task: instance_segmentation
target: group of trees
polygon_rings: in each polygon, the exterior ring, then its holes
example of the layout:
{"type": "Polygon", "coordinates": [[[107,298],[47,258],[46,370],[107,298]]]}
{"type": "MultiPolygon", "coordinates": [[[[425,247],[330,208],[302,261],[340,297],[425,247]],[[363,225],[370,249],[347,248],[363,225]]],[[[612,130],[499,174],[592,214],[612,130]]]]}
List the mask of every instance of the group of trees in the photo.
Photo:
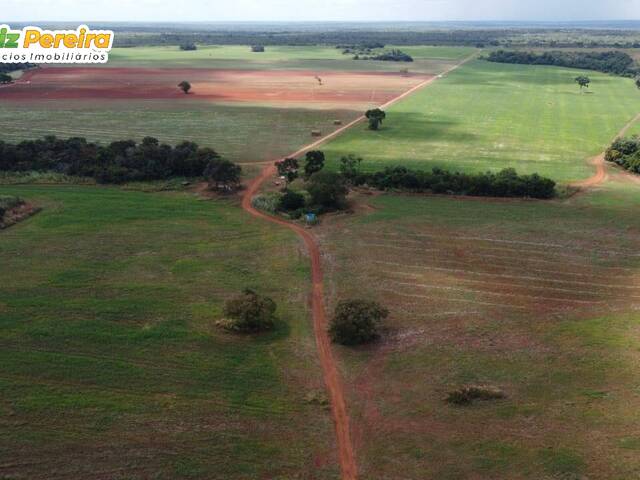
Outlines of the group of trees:
{"type": "MultiPolygon", "coordinates": [[[[331,319],[328,331],[330,338],[336,343],[353,346],[371,342],[380,337],[384,320],[389,316],[389,311],[377,302],[359,299],[350,299],[339,302],[331,319]]],[[[240,333],[258,333],[273,330],[276,325],[276,318],[277,305],[273,299],[247,288],[240,294],[226,301],[223,310],[224,319],[217,321],[217,325],[229,331],[240,333]]]]}
{"type": "Polygon", "coordinates": [[[191,41],[188,41],[183,43],[179,45],[180,50],[187,51],[193,51],[197,50],[197,47],[195,43],[191,41]]]}
{"type": "Polygon", "coordinates": [[[132,140],[116,141],[106,145],[88,142],[85,138],[77,137],[66,139],[60,139],[54,136],[47,136],[42,139],[24,141],[14,144],[0,141],[0,171],[47,171],[76,176],[92,177],[101,183],[121,183],[135,181],[166,179],[172,177],[200,177],[204,175],[218,188],[229,189],[236,187],[239,183],[240,167],[222,158],[213,149],[200,147],[195,143],[185,141],[174,147],[160,142],[152,137],[145,137],[140,144],[132,140]]]}
{"type": "Polygon", "coordinates": [[[605,156],[606,160],[617,164],[623,168],[634,173],[640,174],[640,137],[636,136],[628,138],[617,138],[607,150],[605,156]]]}
{"type": "Polygon", "coordinates": [[[252,45],[251,47],[251,51],[255,53],[261,53],[265,52],[265,47],[262,45],[252,45]]]}
{"type": "Polygon", "coordinates": [[[406,62],[413,62],[413,58],[408,54],[398,49],[390,49],[392,50],[384,51],[378,53],[368,50],[357,52],[353,57],[354,60],[372,60],[383,61],[406,62]]]}
{"type": "Polygon", "coordinates": [[[306,183],[306,190],[308,194],[308,198],[300,193],[289,190],[289,184],[300,177],[300,164],[296,158],[286,158],[276,164],[279,175],[285,179],[285,185],[284,194],[279,198],[278,209],[296,217],[302,214],[304,209],[317,213],[324,213],[345,208],[348,190],[344,178],[340,174],[328,172],[322,172],[325,162],[324,152],[315,150],[306,153],[304,164],[302,168],[302,175],[306,183]]]}
{"type": "Polygon", "coordinates": [[[476,196],[507,197],[526,197],[544,199],[552,198],[555,194],[555,181],[542,177],[537,174],[527,175],[518,175],[514,169],[505,169],[497,173],[490,172],[473,174],[468,173],[452,172],[437,168],[430,171],[411,170],[404,167],[388,167],[383,170],[373,173],[356,173],[352,180],[354,185],[365,185],[382,190],[396,189],[417,192],[429,191],[434,193],[476,196]]]}
{"type": "Polygon", "coordinates": [[[624,76],[632,77],[638,74],[639,70],[633,59],[626,53],[618,51],[595,52],[591,51],[583,52],[569,51],[551,51],[538,54],[532,52],[499,50],[490,53],[487,58],[489,62],[536,65],[549,65],[591,70],[624,76]]]}

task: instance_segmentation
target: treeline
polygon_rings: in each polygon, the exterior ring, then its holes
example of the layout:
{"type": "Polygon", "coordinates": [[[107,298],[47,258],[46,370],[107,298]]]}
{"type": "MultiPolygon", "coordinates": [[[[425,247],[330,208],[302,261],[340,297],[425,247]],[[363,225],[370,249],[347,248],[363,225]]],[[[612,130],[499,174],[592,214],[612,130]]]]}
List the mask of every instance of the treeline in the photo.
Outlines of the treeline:
{"type": "Polygon", "coordinates": [[[620,138],[616,139],[606,152],[605,157],[606,160],[617,164],[623,168],[634,173],[640,174],[640,137],[636,136],[629,138],[620,138]]]}
{"type": "Polygon", "coordinates": [[[35,171],[59,173],[72,176],[93,177],[98,183],[121,183],[135,181],[158,180],[173,177],[199,177],[219,163],[226,162],[213,149],[200,147],[195,143],[185,141],[174,147],[166,144],[162,144],[155,138],[145,137],[140,144],[130,140],[115,141],[107,145],[88,142],[85,138],[77,137],[66,139],[60,139],[54,136],[48,136],[41,139],[24,141],[14,144],[0,141],[0,171],[15,172],[35,171]]]}
{"type": "Polygon", "coordinates": [[[372,56],[365,58],[366,59],[381,61],[407,62],[413,62],[413,58],[409,55],[405,53],[398,49],[391,49],[391,50],[380,52],[382,53],[372,55],[372,56]]]}
{"type": "Polygon", "coordinates": [[[499,50],[490,53],[486,59],[491,62],[515,64],[540,65],[548,65],[591,70],[618,75],[632,77],[638,74],[639,70],[632,57],[625,53],[619,51],[597,52],[577,52],[551,51],[538,54],[532,52],[499,50]]]}
{"type": "Polygon", "coordinates": [[[436,167],[430,171],[413,170],[403,167],[388,167],[383,170],[372,173],[343,173],[353,185],[366,185],[381,190],[401,190],[415,192],[431,192],[439,194],[447,194],[490,197],[525,197],[543,199],[552,198],[555,194],[555,182],[538,174],[520,175],[513,169],[505,169],[497,173],[490,172],[473,174],[447,171],[436,167]]]}
{"type": "Polygon", "coordinates": [[[8,63],[6,64],[0,63],[0,73],[8,74],[8,73],[19,70],[26,70],[31,68],[35,68],[37,65],[29,63],[8,63]]]}

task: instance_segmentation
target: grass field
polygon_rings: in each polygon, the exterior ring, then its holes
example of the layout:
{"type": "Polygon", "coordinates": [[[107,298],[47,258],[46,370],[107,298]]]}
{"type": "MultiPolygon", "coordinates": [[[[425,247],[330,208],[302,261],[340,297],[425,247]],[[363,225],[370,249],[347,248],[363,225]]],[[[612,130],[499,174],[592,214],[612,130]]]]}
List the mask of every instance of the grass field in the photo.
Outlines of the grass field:
{"type": "Polygon", "coordinates": [[[197,50],[188,52],[180,51],[177,46],[154,47],[118,48],[112,50],[108,66],[125,67],[157,67],[182,68],[187,67],[235,69],[308,69],[346,71],[358,70],[375,71],[396,71],[400,68],[407,67],[412,71],[431,74],[435,74],[445,70],[448,65],[473,53],[476,49],[465,47],[398,46],[415,58],[414,62],[408,65],[393,62],[359,61],[353,60],[351,55],[343,55],[341,50],[327,46],[267,46],[264,53],[252,53],[248,45],[224,46],[199,46],[197,50]]]}
{"type": "Polygon", "coordinates": [[[16,141],[53,134],[62,138],[82,136],[93,141],[107,142],[129,138],[140,140],[146,136],[153,136],[166,143],[176,144],[186,140],[194,141],[203,146],[212,147],[227,158],[240,162],[268,161],[286,155],[312,140],[310,133],[315,128],[327,133],[334,129],[333,120],[338,119],[344,123],[358,115],[356,111],[346,110],[304,109],[263,107],[252,105],[214,105],[196,102],[165,102],[158,100],[127,101],[123,100],[101,101],[72,101],[44,101],[37,104],[4,103],[0,112],[0,124],[3,130],[0,139],[7,141],[16,141]]]}
{"type": "Polygon", "coordinates": [[[372,205],[362,216],[340,218],[323,228],[322,247],[328,259],[329,291],[338,292],[331,302],[351,296],[363,296],[378,300],[391,310],[385,341],[366,349],[340,349],[362,477],[370,479],[393,478],[400,467],[406,479],[562,479],[569,478],[626,479],[638,476],[640,439],[640,344],[638,340],[640,295],[639,219],[633,212],[640,204],[638,185],[608,184],[597,191],[562,202],[493,201],[384,195],[359,199],[372,205]],[[469,383],[495,385],[506,391],[508,399],[465,407],[453,407],[444,402],[447,392],[469,383]]]}
{"type": "Polygon", "coordinates": [[[245,215],[231,200],[202,201],[187,193],[148,194],[96,187],[0,187],[0,194],[18,194],[44,208],[42,212],[0,234],[0,453],[0,478],[58,479],[295,478],[336,478],[332,425],[328,412],[305,401],[307,393],[323,390],[322,377],[316,362],[315,345],[305,305],[308,266],[294,234],[245,215]],[[252,287],[277,299],[281,324],[275,333],[252,338],[221,333],[212,323],[221,316],[222,302],[245,287],[252,287]]]}
{"type": "MultiPolygon", "coordinates": [[[[230,103],[223,98],[198,98],[199,83],[191,77],[195,93],[187,98],[153,99],[139,98],[103,98],[114,93],[99,82],[95,91],[88,82],[76,85],[77,98],[53,99],[63,91],[73,96],[73,78],[61,79],[59,86],[52,85],[47,93],[38,88],[39,96],[30,95],[29,89],[38,86],[37,73],[32,84],[17,85],[5,90],[5,99],[0,94],[0,140],[13,141],[51,134],[62,137],[83,136],[94,141],[109,141],[126,138],[139,139],[149,134],[169,144],[189,140],[214,148],[231,160],[245,162],[272,160],[292,152],[312,140],[310,133],[314,129],[326,134],[335,130],[334,119],[346,123],[359,115],[365,107],[362,100],[349,97],[354,87],[345,88],[328,80],[322,88],[328,91],[328,100],[313,99],[313,91],[318,86],[312,76],[304,80],[309,101],[293,103],[277,96],[288,88],[301,89],[298,85],[283,86],[262,82],[252,83],[261,93],[261,99],[230,103]],[[11,90],[19,87],[24,96],[10,101],[11,90]]],[[[254,54],[245,46],[203,47],[193,52],[180,51],[177,46],[114,49],[108,67],[153,67],[163,71],[150,71],[148,83],[136,77],[135,84],[127,86],[127,76],[119,77],[122,96],[130,95],[132,88],[144,92],[158,88],[157,79],[161,74],[185,68],[236,69],[263,71],[301,69],[313,71],[358,71],[373,72],[384,70],[397,73],[400,66],[393,62],[357,62],[330,47],[268,47],[264,54],[254,54]]],[[[434,47],[409,47],[417,60],[410,66],[413,71],[439,72],[474,50],[466,48],[434,47]]],[[[397,81],[380,76],[380,86],[372,79],[358,77],[368,102],[372,106],[413,86],[420,79],[399,77],[397,81]]],[[[233,86],[233,79],[223,78],[221,86],[227,89],[233,86]]],[[[177,93],[177,88],[170,81],[168,93],[177,93]]],[[[210,91],[216,93],[214,80],[210,91]]],[[[243,82],[238,78],[238,89],[243,82]]]]}
{"type": "Polygon", "coordinates": [[[592,84],[589,94],[582,94],[573,80],[580,71],[555,67],[507,65],[475,61],[460,68],[441,80],[390,108],[382,129],[377,132],[367,131],[363,124],[325,146],[325,150],[335,162],[343,154],[354,153],[365,158],[364,168],[371,170],[390,165],[403,165],[416,168],[440,167],[474,172],[513,167],[523,174],[537,172],[563,182],[585,178],[593,174],[593,167],[588,164],[588,159],[603,151],[618,131],[640,111],[640,95],[631,80],[588,71],[592,84]]]}

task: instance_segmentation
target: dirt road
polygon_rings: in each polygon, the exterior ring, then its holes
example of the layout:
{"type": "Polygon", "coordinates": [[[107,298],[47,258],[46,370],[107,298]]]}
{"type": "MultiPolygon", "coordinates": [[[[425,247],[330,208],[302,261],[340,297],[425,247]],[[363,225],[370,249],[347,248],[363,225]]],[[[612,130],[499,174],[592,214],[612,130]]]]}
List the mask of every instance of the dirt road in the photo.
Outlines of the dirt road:
{"type": "MultiPolygon", "coordinates": [[[[336,440],[342,480],[357,480],[357,465],[350,433],[350,424],[342,386],[333,355],[327,331],[327,321],[323,297],[323,274],[320,251],[316,240],[310,232],[305,228],[259,211],[252,206],[251,200],[263,183],[273,177],[277,170],[273,161],[262,170],[261,174],[250,182],[243,195],[241,207],[251,215],[291,229],[302,238],[311,258],[312,284],[311,304],[314,330],[321,368],[328,393],[336,432],[336,440]]],[[[355,125],[365,120],[363,115],[317,141],[310,144],[293,153],[288,157],[297,157],[335,137],[355,125]]],[[[443,72],[439,77],[430,78],[381,106],[381,108],[387,108],[418,90],[430,84],[438,78],[452,71],[475,57],[475,54],[443,72]]]]}
{"type": "MultiPolygon", "coordinates": [[[[590,163],[596,167],[596,173],[587,179],[572,183],[571,185],[575,187],[588,188],[597,186],[605,182],[608,178],[606,170],[605,151],[592,159],[590,163]]],[[[640,114],[638,114],[620,130],[613,140],[620,137],[623,137],[627,132],[636,122],[640,120],[640,114]]]]}

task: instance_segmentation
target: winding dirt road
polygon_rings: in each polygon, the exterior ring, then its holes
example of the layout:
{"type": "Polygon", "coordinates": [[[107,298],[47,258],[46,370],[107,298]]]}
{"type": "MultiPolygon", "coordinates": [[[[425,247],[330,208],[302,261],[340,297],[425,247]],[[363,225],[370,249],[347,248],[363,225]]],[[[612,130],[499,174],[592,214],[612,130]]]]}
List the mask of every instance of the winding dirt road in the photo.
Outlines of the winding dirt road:
{"type": "MultiPolygon", "coordinates": [[[[328,324],[325,312],[323,294],[324,285],[320,250],[316,240],[309,230],[278,217],[272,216],[256,209],[252,206],[251,201],[262,185],[276,174],[277,170],[274,161],[264,168],[259,176],[251,181],[244,192],[242,199],[242,208],[253,216],[288,228],[301,237],[309,253],[311,261],[312,283],[311,305],[314,330],[320,363],[329,397],[336,433],[336,440],[342,480],[357,480],[357,466],[350,431],[350,423],[344,397],[343,389],[337,369],[327,331],[328,324]]],[[[401,100],[476,57],[476,53],[457,64],[449,68],[441,74],[428,79],[379,107],[386,108],[401,100]]],[[[326,136],[293,153],[288,157],[297,157],[339,135],[348,129],[365,120],[363,115],[326,136]]]]}

